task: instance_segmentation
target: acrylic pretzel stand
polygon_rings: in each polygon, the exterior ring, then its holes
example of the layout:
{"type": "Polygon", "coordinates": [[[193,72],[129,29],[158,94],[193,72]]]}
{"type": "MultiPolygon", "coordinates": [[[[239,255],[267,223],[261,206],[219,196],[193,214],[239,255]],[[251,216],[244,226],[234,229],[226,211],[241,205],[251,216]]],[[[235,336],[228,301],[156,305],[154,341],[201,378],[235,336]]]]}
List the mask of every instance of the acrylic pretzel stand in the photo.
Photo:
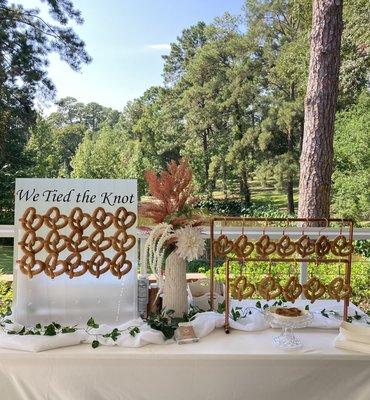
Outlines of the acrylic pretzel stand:
{"type": "MultiPolygon", "coordinates": [[[[265,218],[219,217],[210,219],[210,238],[211,242],[210,263],[210,309],[214,310],[214,289],[215,285],[214,278],[214,265],[215,257],[218,256],[226,261],[225,306],[225,321],[224,326],[225,332],[229,334],[230,286],[230,261],[237,261],[245,263],[251,261],[255,263],[262,262],[299,262],[328,264],[333,263],[341,263],[345,264],[344,285],[350,289],[351,271],[351,264],[353,249],[353,221],[348,219],[341,219],[265,218]],[[306,227],[301,227],[303,236],[294,242],[285,232],[288,227],[282,227],[284,235],[278,240],[273,242],[265,232],[265,228],[273,223],[279,227],[276,223],[289,225],[293,223],[299,223],[314,227],[319,226],[319,237],[315,240],[304,234],[306,227]],[[222,224],[220,235],[216,239],[214,230],[216,222],[224,222],[225,226],[227,222],[239,222],[243,223],[241,235],[234,240],[230,240],[222,231],[222,224]],[[244,232],[246,222],[250,225],[254,223],[265,223],[261,236],[256,242],[250,242],[244,232]],[[324,229],[329,227],[330,223],[340,223],[338,234],[333,240],[329,240],[326,236],[321,234],[324,229]],[[347,238],[343,233],[343,226],[348,226],[348,233],[347,238]],[[304,242],[308,247],[301,249],[304,242]],[[295,254],[300,255],[295,258],[295,254]]],[[[351,292],[350,290],[341,297],[336,297],[337,301],[344,300],[343,319],[347,320],[349,301],[351,292]]],[[[311,302],[315,301],[316,297],[311,302]]]]}

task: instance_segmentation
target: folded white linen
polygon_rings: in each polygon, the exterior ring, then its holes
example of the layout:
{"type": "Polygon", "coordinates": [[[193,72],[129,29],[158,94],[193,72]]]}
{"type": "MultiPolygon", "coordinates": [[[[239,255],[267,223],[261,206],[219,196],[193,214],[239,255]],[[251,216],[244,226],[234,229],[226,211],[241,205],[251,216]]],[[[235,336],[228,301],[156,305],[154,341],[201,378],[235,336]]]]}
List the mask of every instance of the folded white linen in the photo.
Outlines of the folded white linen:
{"type": "Polygon", "coordinates": [[[344,335],[340,333],[334,340],[334,346],[342,349],[370,354],[370,345],[365,343],[349,340],[346,339],[344,335]]]}
{"type": "Polygon", "coordinates": [[[358,342],[366,344],[370,346],[370,325],[360,324],[356,324],[352,323],[342,322],[341,326],[340,327],[340,334],[347,340],[358,342]]]}
{"type": "Polygon", "coordinates": [[[61,333],[54,336],[28,335],[18,335],[14,334],[0,333],[0,347],[8,349],[35,352],[39,352],[52,349],[77,345],[84,341],[86,338],[86,332],[77,331],[72,333],[61,333]]]}

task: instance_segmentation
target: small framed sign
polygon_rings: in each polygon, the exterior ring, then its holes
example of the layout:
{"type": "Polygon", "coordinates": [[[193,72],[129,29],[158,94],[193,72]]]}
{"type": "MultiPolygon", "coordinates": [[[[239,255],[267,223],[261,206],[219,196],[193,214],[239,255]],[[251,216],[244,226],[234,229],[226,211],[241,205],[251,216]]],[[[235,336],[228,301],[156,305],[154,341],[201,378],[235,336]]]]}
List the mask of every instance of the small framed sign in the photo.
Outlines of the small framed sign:
{"type": "Polygon", "coordinates": [[[15,222],[16,228],[14,252],[14,265],[15,289],[13,311],[15,321],[27,325],[56,321],[66,324],[84,324],[91,316],[101,323],[116,324],[125,322],[137,316],[137,255],[136,236],[137,214],[137,180],[59,179],[17,179],[15,194],[15,222]]]}

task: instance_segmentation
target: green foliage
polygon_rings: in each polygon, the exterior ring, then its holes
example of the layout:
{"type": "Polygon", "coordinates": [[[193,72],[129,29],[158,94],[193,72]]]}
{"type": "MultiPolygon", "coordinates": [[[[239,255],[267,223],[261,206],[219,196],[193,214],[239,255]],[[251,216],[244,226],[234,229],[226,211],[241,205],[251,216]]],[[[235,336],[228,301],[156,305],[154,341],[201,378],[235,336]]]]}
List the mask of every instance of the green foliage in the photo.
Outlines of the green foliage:
{"type": "Polygon", "coordinates": [[[341,112],[337,115],[334,142],[334,150],[335,170],[333,176],[333,207],[336,213],[344,217],[349,217],[358,220],[370,218],[370,118],[369,110],[370,108],[370,93],[364,92],[359,98],[357,104],[347,110],[341,112]]]}
{"type": "Polygon", "coordinates": [[[173,317],[174,310],[163,310],[161,314],[150,314],[147,319],[147,323],[151,328],[162,332],[166,339],[171,339],[174,335],[174,333],[178,326],[176,322],[173,317]]]}

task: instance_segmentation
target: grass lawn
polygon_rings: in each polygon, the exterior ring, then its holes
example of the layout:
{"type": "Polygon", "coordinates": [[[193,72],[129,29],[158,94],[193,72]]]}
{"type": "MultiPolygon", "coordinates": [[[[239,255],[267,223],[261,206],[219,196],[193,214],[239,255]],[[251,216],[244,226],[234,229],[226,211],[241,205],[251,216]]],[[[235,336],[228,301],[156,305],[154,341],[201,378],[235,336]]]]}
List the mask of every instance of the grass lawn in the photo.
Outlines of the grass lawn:
{"type": "Polygon", "coordinates": [[[0,245],[0,271],[1,269],[4,274],[11,274],[13,270],[13,246],[8,246],[0,245]]]}

